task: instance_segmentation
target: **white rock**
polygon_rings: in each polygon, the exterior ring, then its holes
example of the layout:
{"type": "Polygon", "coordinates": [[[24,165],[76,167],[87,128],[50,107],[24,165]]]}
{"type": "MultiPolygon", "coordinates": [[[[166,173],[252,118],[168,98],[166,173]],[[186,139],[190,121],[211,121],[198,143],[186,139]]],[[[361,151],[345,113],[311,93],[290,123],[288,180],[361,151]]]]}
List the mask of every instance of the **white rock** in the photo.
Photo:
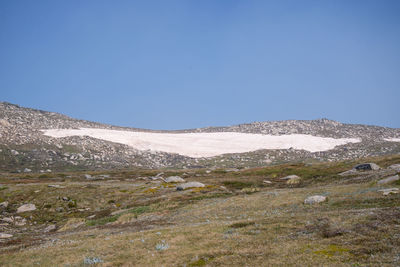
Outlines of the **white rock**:
{"type": "Polygon", "coordinates": [[[206,186],[202,183],[198,182],[187,182],[189,183],[185,183],[178,186],[177,187],[176,189],[179,191],[191,188],[201,188],[206,186]]]}
{"type": "Polygon", "coordinates": [[[316,195],[308,197],[304,200],[304,204],[314,204],[323,202],[327,200],[328,199],[324,196],[319,195],[316,195]]]}
{"type": "Polygon", "coordinates": [[[384,196],[391,194],[395,194],[399,192],[399,189],[397,188],[388,188],[386,189],[378,190],[378,192],[382,192],[384,196]]]}
{"type": "Polygon", "coordinates": [[[36,208],[35,204],[25,204],[21,206],[17,209],[17,213],[27,212],[28,211],[32,211],[36,210],[36,208]]]}
{"type": "Polygon", "coordinates": [[[28,168],[25,168],[24,171],[25,173],[32,172],[32,170],[28,168]]]}
{"type": "Polygon", "coordinates": [[[165,182],[170,183],[177,183],[184,182],[186,181],[182,178],[178,176],[171,176],[166,178],[165,177],[165,182]]]}
{"type": "Polygon", "coordinates": [[[264,180],[263,183],[270,184],[272,184],[272,182],[268,180],[264,180]]]}
{"type": "Polygon", "coordinates": [[[393,175],[395,176],[391,176],[384,179],[379,180],[377,183],[378,184],[385,184],[390,183],[396,181],[398,181],[400,179],[399,175],[393,175]]]}
{"type": "Polygon", "coordinates": [[[4,239],[13,237],[13,235],[4,233],[0,233],[0,239],[4,239]]]}

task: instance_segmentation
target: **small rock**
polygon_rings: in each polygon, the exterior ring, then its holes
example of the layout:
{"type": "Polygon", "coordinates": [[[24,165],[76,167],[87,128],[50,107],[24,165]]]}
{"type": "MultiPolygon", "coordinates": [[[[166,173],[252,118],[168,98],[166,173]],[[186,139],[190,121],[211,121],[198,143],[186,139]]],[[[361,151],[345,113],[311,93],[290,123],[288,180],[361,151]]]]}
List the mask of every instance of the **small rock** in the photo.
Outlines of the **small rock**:
{"type": "Polygon", "coordinates": [[[191,188],[201,188],[206,186],[202,183],[198,182],[187,182],[189,183],[185,183],[178,186],[177,187],[176,189],[179,191],[180,191],[191,188]]]}
{"type": "Polygon", "coordinates": [[[64,208],[62,207],[57,207],[56,210],[58,212],[63,212],[64,210],[64,208]]]}
{"type": "Polygon", "coordinates": [[[289,180],[295,178],[301,178],[299,176],[295,175],[290,175],[280,178],[280,180],[289,180]]]}
{"type": "Polygon", "coordinates": [[[90,174],[86,174],[83,176],[87,179],[93,179],[93,178],[90,174]]]}
{"type": "Polygon", "coordinates": [[[24,171],[25,173],[32,172],[32,170],[28,168],[25,168],[24,171]]]}
{"type": "Polygon", "coordinates": [[[62,197],[62,200],[65,201],[69,201],[71,199],[68,197],[62,197]]]}
{"type": "Polygon", "coordinates": [[[66,188],[63,186],[61,186],[57,184],[55,185],[48,185],[48,187],[57,188],[66,188]]]}
{"type": "Polygon", "coordinates": [[[182,178],[178,176],[171,176],[166,178],[165,177],[165,182],[170,183],[177,183],[184,182],[186,181],[182,178]]]}
{"type": "Polygon", "coordinates": [[[14,222],[13,218],[9,217],[5,217],[0,220],[8,223],[13,223],[14,222]]]}
{"type": "Polygon", "coordinates": [[[22,226],[26,225],[26,219],[24,218],[22,218],[22,221],[20,216],[19,218],[21,219],[16,219],[18,218],[16,217],[15,225],[18,226],[22,226]]]}
{"type": "Polygon", "coordinates": [[[0,233],[0,239],[4,239],[13,237],[13,235],[4,233],[0,233]]]}
{"type": "Polygon", "coordinates": [[[378,192],[382,192],[384,196],[386,196],[390,194],[395,194],[399,192],[399,189],[397,188],[388,188],[386,189],[378,190],[378,192]]]}
{"type": "Polygon", "coordinates": [[[353,168],[358,171],[373,170],[379,170],[380,168],[377,164],[373,163],[365,163],[357,165],[353,168]]]}
{"type": "Polygon", "coordinates": [[[379,180],[377,183],[378,184],[385,184],[390,183],[396,181],[398,181],[400,179],[399,175],[393,175],[395,176],[391,176],[384,179],[379,180]]]}
{"type": "Polygon", "coordinates": [[[0,204],[0,208],[7,208],[9,204],[9,202],[7,201],[2,202],[0,204]]]}
{"type": "Polygon", "coordinates": [[[343,176],[352,175],[357,173],[358,172],[354,169],[350,169],[352,170],[345,171],[338,174],[338,175],[343,176]]]}
{"type": "Polygon", "coordinates": [[[295,175],[291,175],[287,176],[279,179],[283,180],[287,180],[286,184],[292,185],[295,184],[299,184],[301,180],[301,178],[299,176],[295,175]]]}
{"type": "Polygon", "coordinates": [[[51,232],[56,230],[57,228],[58,227],[54,224],[47,226],[43,231],[47,233],[47,232],[51,232]]]}
{"type": "Polygon", "coordinates": [[[21,206],[17,209],[17,213],[21,213],[24,212],[32,211],[36,210],[36,208],[35,204],[25,204],[21,206]]]}
{"type": "Polygon", "coordinates": [[[268,184],[272,184],[272,182],[268,180],[264,180],[263,183],[268,184]]]}
{"type": "Polygon", "coordinates": [[[304,204],[314,204],[323,202],[327,201],[327,197],[319,195],[315,195],[313,196],[308,197],[304,200],[304,204]]]}

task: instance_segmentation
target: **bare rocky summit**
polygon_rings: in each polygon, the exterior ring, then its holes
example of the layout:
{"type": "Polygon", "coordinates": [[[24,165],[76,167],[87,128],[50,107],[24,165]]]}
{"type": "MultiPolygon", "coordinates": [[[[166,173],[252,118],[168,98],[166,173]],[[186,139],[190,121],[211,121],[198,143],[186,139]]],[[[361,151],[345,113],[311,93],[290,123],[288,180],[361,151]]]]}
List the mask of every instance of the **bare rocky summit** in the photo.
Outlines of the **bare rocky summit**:
{"type": "Polygon", "coordinates": [[[346,124],[326,119],[303,121],[290,120],[286,121],[260,122],[224,127],[216,127],[171,131],[158,131],[121,127],[81,120],[74,119],[61,114],[27,108],[4,102],[0,102],[0,170],[4,171],[33,172],[49,172],[57,170],[86,170],[141,167],[141,168],[198,168],[202,167],[213,168],[237,168],[262,166],[293,161],[311,162],[318,161],[333,161],[365,157],[396,154],[400,154],[400,143],[384,140],[390,138],[400,138],[400,129],[354,124],[346,124]],[[289,149],[260,150],[246,153],[226,154],[208,158],[192,158],[178,154],[154,151],[141,151],[126,145],[111,142],[86,136],[77,136],[57,138],[45,136],[41,130],[46,129],[78,129],[80,128],[95,128],[132,131],[167,133],[198,133],[231,132],[264,134],[273,135],[306,134],[320,137],[341,138],[360,138],[361,142],[338,146],[331,150],[318,152],[311,152],[303,150],[289,149]]]}

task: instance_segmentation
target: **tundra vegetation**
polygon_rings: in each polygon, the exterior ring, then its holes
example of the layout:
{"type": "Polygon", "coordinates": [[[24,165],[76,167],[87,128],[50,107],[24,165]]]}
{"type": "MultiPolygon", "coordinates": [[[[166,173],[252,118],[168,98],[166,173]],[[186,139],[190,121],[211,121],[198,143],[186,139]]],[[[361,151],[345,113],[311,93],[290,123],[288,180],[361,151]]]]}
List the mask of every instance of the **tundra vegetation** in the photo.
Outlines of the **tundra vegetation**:
{"type": "Polygon", "coordinates": [[[377,183],[382,179],[399,174],[398,170],[389,166],[400,163],[400,155],[325,163],[297,163],[247,169],[161,169],[157,170],[141,169],[125,169],[105,171],[93,171],[38,173],[0,173],[0,262],[2,266],[225,266],[366,266],[391,266],[400,265],[400,194],[395,192],[385,195],[379,190],[400,187],[399,179],[389,183],[377,183]],[[178,176],[189,182],[200,182],[206,186],[175,190],[180,183],[169,183],[163,178],[178,176]],[[382,169],[354,171],[339,175],[360,163],[374,162],[382,169]],[[325,196],[327,201],[305,205],[304,200],[311,196],[325,196]],[[26,204],[34,204],[36,209],[17,213],[18,208],[26,204]],[[297,183],[289,183],[283,178],[291,175],[298,175],[297,183]]]}

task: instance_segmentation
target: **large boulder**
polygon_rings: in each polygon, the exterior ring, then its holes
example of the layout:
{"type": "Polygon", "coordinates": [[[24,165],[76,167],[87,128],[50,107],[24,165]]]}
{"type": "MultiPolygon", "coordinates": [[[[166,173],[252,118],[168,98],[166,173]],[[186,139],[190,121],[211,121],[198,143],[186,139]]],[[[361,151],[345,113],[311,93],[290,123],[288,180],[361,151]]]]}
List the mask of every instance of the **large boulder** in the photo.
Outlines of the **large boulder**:
{"type": "Polygon", "coordinates": [[[308,197],[304,200],[304,204],[315,204],[327,201],[327,197],[319,195],[316,195],[308,197]]]}
{"type": "Polygon", "coordinates": [[[187,182],[189,183],[185,183],[178,186],[177,187],[176,189],[179,191],[180,191],[191,188],[200,188],[205,187],[205,185],[199,182],[187,182]]]}
{"type": "Polygon", "coordinates": [[[384,179],[379,180],[377,183],[378,184],[387,184],[392,182],[397,181],[400,179],[399,175],[393,175],[395,176],[391,176],[384,179]]]}
{"type": "Polygon", "coordinates": [[[36,210],[36,208],[35,204],[25,204],[21,206],[17,209],[17,213],[21,213],[24,212],[32,211],[36,210]]]}
{"type": "Polygon", "coordinates": [[[184,182],[186,181],[182,178],[178,176],[171,176],[166,178],[165,177],[165,182],[170,183],[179,183],[184,182]]]}
{"type": "Polygon", "coordinates": [[[381,169],[380,168],[377,164],[373,163],[362,163],[364,164],[359,164],[354,167],[355,170],[360,171],[377,170],[381,169]]]}

